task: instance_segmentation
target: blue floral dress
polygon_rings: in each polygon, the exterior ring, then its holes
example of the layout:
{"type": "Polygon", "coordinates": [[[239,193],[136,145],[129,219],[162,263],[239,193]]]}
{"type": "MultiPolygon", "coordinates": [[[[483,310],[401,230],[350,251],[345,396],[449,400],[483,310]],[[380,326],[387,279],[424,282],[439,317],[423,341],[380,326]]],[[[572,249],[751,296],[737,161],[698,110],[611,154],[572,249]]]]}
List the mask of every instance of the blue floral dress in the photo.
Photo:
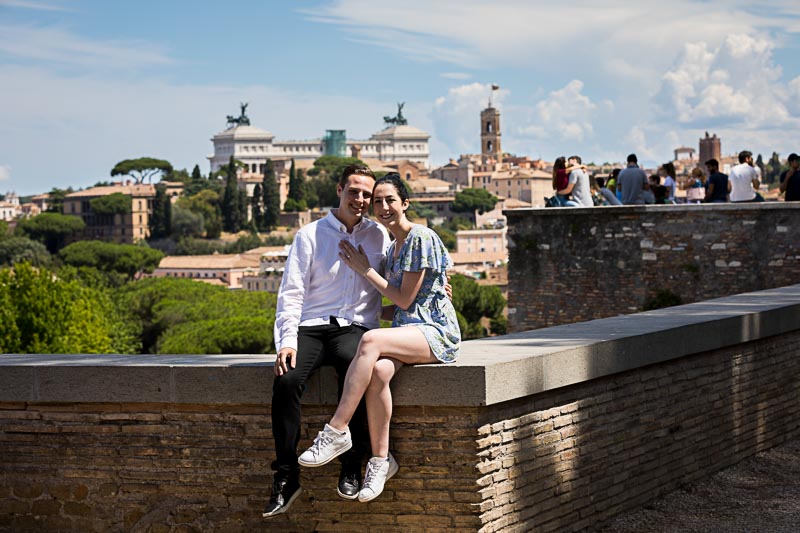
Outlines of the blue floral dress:
{"type": "Polygon", "coordinates": [[[393,318],[392,327],[417,326],[422,331],[436,359],[443,363],[454,362],[458,356],[461,337],[455,310],[445,291],[446,279],[446,271],[454,265],[444,245],[436,233],[424,226],[414,225],[405,240],[396,258],[395,255],[396,241],[391,244],[387,253],[387,262],[386,271],[388,284],[398,289],[401,285],[403,273],[425,271],[422,284],[414,301],[406,311],[397,306],[393,318]]]}

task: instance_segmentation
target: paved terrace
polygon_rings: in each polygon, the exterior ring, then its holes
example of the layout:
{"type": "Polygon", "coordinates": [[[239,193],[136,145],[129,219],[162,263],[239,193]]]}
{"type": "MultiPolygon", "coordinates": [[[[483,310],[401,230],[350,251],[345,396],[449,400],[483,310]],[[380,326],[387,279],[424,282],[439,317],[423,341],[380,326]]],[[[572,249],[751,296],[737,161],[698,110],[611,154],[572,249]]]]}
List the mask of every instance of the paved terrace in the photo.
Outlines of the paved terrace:
{"type": "MultiPolygon", "coordinates": [[[[273,530],[307,531],[369,529],[406,531],[415,529],[544,531],[594,529],[623,512],[800,434],[800,284],[666,309],[465,342],[461,359],[454,365],[429,365],[404,368],[393,387],[396,408],[391,443],[402,468],[381,498],[367,505],[338,500],[334,491],[339,467],[331,466],[303,473],[304,493],[290,514],[266,523],[259,516],[270,490],[270,398],[273,356],[2,355],[0,363],[0,530],[14,530],[273,530]]],[[[306,445],[333,410],[336,389],[332,373],[325,371],[308,387],[301,447],[306,445]]]]}

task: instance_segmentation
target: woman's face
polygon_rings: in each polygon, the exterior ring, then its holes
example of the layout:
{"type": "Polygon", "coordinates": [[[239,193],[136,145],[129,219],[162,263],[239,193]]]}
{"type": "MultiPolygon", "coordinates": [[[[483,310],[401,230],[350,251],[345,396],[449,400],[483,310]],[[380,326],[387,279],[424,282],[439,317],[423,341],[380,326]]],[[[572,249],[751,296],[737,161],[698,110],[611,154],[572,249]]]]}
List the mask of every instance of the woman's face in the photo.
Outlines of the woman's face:
{"type": "Polygon", "coordinates": [[[394,185],[387,183],[383,183],[374,188],[372,199],[373,212],[379,222],[389,229],[399,224],[405,217],[405,210],[409,204],[408,200],[403,201],[400,196],[394,185]]]}

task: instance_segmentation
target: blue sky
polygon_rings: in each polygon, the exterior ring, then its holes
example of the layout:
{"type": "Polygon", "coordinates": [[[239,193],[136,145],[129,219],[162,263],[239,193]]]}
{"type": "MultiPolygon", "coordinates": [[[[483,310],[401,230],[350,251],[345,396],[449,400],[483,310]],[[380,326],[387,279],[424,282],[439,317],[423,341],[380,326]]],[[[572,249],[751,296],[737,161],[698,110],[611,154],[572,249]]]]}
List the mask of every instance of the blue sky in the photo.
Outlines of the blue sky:
{"type": "Polygon", "coordinates": [[[800,2],[777,0],[759,2],[688,0],[631,3],[626,1],[447,0],[227,1],[0,0],[0,192],[12,190],[24,195],[49,191],[53,187],[86,187],[106,178],[117,161],[146,155],[170,160],[175,167],[207,171],[212,136],[225,128],[225,115],[238,114],[239,102],[248,102],[252,124],[272,132],[278,140],[318,138],[328,129],[346,129],[350,138],[366,138],[383,127],[382,116],[395,114],[397,102],[406,102],[404,112],[411,124],[430,132],[433,165],[479,150],[478,113],[486,105],[493,82],[501,87],[495,97],[501,116],[504,151],[548,159],[576,153],[591,161],[621,161],[631,151],[653,165],[671,159],[674,147],[695,146],[706,130],[719,134],[726,155],[746,148],[766,156],[800,151],[800,2]]]}

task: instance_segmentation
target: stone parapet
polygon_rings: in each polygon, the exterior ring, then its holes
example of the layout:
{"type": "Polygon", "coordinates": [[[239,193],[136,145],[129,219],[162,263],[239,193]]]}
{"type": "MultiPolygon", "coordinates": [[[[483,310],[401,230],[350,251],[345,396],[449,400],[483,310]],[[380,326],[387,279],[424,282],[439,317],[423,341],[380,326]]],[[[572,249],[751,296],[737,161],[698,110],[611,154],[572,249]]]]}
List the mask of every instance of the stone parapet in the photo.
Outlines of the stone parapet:
{"type": "Polygon", "coordinates": [[[767,203],[595,207],[591,208],[527,209],[503,211],[509,222],[509,330],[520,331],[641,311],[648,303],[678,297],[684,304],[747,292],[800,283],[800,234],[797,223],[800,218],[800,202],[766,202],[767,203]]]}
{"type": "MultiPolygon", "coordinates": [[[[800,284],[672,308],[465,342],[461,359],[453,365],[426,365],[403,368],[392,388],[396,403],[390,443],[402,468],[380,498],[366,505],[336,497],[337,465],[302,471],[303,493],[289,514],[266,522],[259,516],[271,488],[270,462],[273,458],[270,397],[273,356],[72,356],[0,355],[0,531],[62,531],[277,530],[300,531],[367,530],[558,531],[597,527],[622,512],[800,434],[800,284]]],[[[333,411],[336,385],[331,373],[323,371],[306,392],[300,448],[306,446],[333,411]]]]}

